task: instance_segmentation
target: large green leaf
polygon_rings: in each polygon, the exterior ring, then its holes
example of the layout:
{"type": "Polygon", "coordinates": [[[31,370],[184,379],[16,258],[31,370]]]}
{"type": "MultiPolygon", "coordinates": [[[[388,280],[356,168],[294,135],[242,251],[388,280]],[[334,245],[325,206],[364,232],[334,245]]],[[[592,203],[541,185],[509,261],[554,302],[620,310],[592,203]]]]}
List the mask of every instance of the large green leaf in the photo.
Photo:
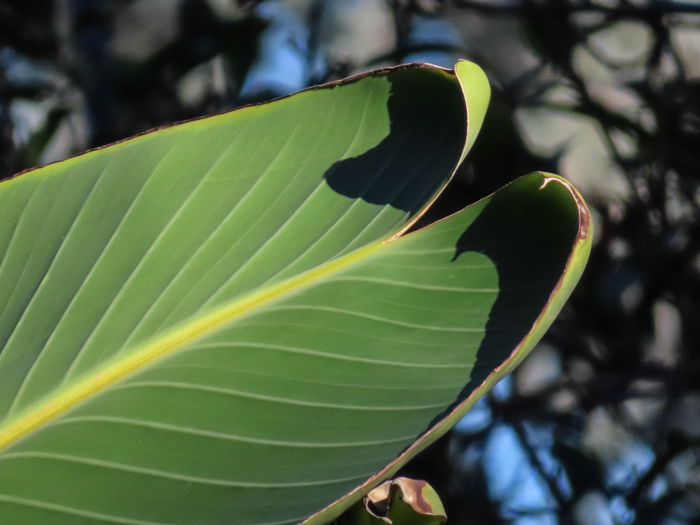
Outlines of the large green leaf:
{"type": "Polygon", "coordinates": [[[327,523],[452,425],[474,401],[530,349],[555,316],[582,271],[590,240],[586,207],[571,185],[555,176],[533,174],[427,229],[402,235],[446,183],[474,141],[489,99],[484,74],[470,62],[459,62],[454,73],[423,64],[386,69],[309,90],[278,101],[159,130],[26,173],[0,184],[0,513],[2,523],[294,523],[327,523]]]}

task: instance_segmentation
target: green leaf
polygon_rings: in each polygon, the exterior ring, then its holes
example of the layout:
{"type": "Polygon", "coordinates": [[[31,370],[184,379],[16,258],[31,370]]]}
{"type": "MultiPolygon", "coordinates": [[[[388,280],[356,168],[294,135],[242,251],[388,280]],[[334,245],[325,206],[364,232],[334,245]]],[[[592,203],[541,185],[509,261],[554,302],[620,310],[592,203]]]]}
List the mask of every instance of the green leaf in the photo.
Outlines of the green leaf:
{"type": "Polygon", "coordinates": [[[484,74],[474,64],[459,61],[454,72],[424,65],[392,67],[308,90],[277,101],[158,130],[26,173],[0,184],[0,516],[8,523],[296,523],[328,523],[445,431],[499,378],[526,354],[556,315],[582,271],[590,244],[587,211],[579,195],[564,179],[533,173],[429,228],[403,235],[449,180],[481,125],[489,94],[484,74]]]}

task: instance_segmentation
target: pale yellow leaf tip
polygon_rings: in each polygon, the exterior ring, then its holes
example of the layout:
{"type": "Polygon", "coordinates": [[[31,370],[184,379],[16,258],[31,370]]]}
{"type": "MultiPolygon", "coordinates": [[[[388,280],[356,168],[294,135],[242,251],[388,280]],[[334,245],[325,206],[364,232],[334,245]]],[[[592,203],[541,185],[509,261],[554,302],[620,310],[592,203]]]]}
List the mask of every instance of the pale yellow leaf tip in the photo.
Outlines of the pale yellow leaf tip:
{"type": "Polygon", "coordinates": [[[472,62],[465,60],[459,60],[454,67],[454,71],[462,90],[465,101],[467,112],[467,135],[465,144],[460,161],[462,162],[470,150],[474,143],[482,126],[490,100],[491,91],[489,83],[485,73],[479,66],[472,62]]]}

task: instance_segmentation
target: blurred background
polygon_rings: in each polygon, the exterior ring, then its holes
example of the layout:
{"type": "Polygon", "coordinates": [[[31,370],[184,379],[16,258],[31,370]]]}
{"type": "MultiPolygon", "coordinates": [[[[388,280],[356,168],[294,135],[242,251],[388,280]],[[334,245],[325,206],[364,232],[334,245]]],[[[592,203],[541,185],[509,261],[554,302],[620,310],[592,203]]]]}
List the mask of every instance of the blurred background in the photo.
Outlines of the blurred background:
{"type": "Polygon", "coordinates": [[[592,208],[596,235],[590,263],[572,299],[549,333],[518,371],[506,379],[447,436],[405,468],[403,474],[428,480],[443,498],[452,524],[577,525],[649,524],[674,525],[700,522],[700,1],[644,0],[276,0],[263,1],[205,0],[0,0],[0,178],[161,125],[291,93],[307,86],[384,65],[420,61],[451,67],[460,56],[478,62],[488,74],[494,93],[484,128],[469,159],[431,214],[432,219],[454,211],[533,169],[557,172],[574,181],[592,208]]]}

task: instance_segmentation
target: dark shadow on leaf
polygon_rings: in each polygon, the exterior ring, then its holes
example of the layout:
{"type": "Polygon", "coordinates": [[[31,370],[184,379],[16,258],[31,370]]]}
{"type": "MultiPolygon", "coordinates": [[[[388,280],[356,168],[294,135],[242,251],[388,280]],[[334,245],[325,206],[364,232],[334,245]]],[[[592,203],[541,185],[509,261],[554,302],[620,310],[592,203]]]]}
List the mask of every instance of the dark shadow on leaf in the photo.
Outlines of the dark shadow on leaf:
{"type": "MultiPolygon", "coordinates": [[[[534,176],[520,179],[493,197],[480,214],[458,239],[452,261],[457,262],[464,252],[477,252],[486,256],[495,264],[499,282],[499,293],[491,309],[483,338],[478,349],[475,364],[468,382],[449,410],[466,399],[486,378],[491,372],[505,361],[529,331],[545,306],[565,267],[578,231],[578,214],[565,187],[557,182],[552,182],[541,188],[542,176],[534,176]]],[[[444,413],[431,424],[443,417],[444,413]]]]}
{"type": "Polygon", "coordinates": [[[329,186],[340,194],[355,199],[360,198],[370,203],[390,206],[411,213],[419,210],[451,173],[460,157],[466,131],[466,119],[463,99],[458,83],[441,71],[405,69],[396,72],[390,77],[391,87],[387,108],[390,123],[389,133],[378,145],[358,156],[337,162],[323,175],[329,186]]]}

